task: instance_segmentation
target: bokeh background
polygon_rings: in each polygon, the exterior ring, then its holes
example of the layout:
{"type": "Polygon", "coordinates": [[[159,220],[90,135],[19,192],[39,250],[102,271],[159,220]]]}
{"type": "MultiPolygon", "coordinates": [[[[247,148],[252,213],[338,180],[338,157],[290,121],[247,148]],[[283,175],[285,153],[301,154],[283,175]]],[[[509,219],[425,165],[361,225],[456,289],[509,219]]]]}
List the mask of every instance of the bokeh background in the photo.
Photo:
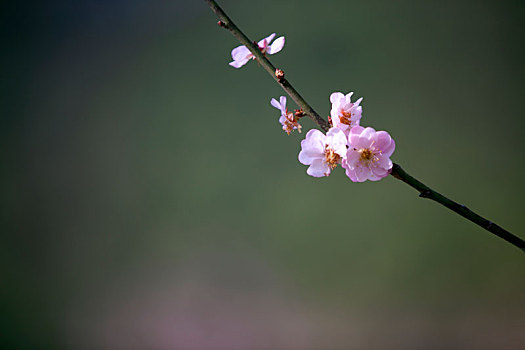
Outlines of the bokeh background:
{"type": "MultiPolygon", "coordinates": [[[[227,65],[237,40],[216,25],[217,20],[203,1],[80,0],[76,1],[1,2],[1,150],[0,341],[6,349],[522,349],[525,345],[525,257],[521,251],[432,202],[417,198],[417,192],[391,176],[377,183],[352,184],[340,169],[329,178],[311,179],[297,159],[303,134],[284,135],[278,122],[279,113],[268,102],[284,93],[254,61],[238,71],[227,65]]],[[[287,36],[284,51],[270,58],[321,115],[328,116],[332,91],[353,92],[364,97],[363,124],[391,132],[398,145],[393,159],[419,179],[524,238],[525,57],[524,38],[525,9],[523,1],[220,1],[221,6],[254,41],[274,32],[287,36]]],[[[303,121],[305,131],[315,126],[310,120],[303,121]]]]}

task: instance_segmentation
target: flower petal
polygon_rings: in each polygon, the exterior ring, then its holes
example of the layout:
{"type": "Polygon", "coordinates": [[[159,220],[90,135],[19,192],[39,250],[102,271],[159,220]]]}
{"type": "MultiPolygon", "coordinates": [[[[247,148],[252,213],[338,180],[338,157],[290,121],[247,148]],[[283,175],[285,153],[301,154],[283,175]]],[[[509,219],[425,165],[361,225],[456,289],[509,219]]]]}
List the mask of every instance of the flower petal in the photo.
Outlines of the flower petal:
{"type": "Polygon", "coordinates": [[[283,114],[284,113],[285,115],[286,111],[286,106],[287,100],[286,96],[281,96],[280,99],[280,104],[281,108],[280,108],[283,114]]]}
{"type": "Polygon", "coordinates": [[[310,165],[317,159],[323,159],[321,155],[318,153],[314,152],[313,153],[311,149],[309,150],[301,150],[298,156],[298,159],[302,164],[306,165],[310,165]]]}
{"type": "Polygon", "coordinates": [[[360,126],[354,126],[350,131],[348,139],[350,148],[358,148],[357,144],[358,144],[360,134],[363,132],[364,128],[360,126]]]}
{"type": "Polygon", "coordinates": [[[363,182],[367,180],[371,175],[372,174],[371,170],[367,167],[361,166],[359,166],[355,168],[355,174],[357,182],[363,182]]]}
{"type": "Polygon", "coordinates": [[[301,150],[299,154],[299,161],[303,164],[307,165],[311,164],[313,160],[318,158],[323,159],[325,150],[325,135],[320,131],[316,129],[311,129],[306,135],[305,139],[301,141],[301,150]]]}
{"type": "Polygon", "coordinates": [[[351,149],[348,149],[346,156],[346,166],[351,167],[356,167],[361,155],[360,153],[350,148],[351,149]]]}
{"type": "Polygon", "coordinates": [[[389,170],[387,169],[382,168],[378,167],[374,167],[371,169],[373,174],[374,175],[378,177],[378,179],[380,179],[387,176],[389,174],[389,170]]]}
{"type": "Polygon", "coordinates": [[[350,179],[350,180],[354,182],[358,182],[356,174],[356,168],[352,167],[347,167],[345,173],[350,179]]]}
{"type": "Polygon", "coordinates": [[[378,156],[377,154],[377,162],[375,162],[376,166],[377,167],[388,170],[392,168],[393,164],[389,157],[383,154],[379,154],[378,156]]]}
{"type": "Polygon", "coordinates": [[[278,38],[268,47],[267,52],[269,54],[273,54],[277,53],[283,49],[285,42],[285,38],[286,37],[282,36],[278,38]]]}
{"type": "Polygon", "coordinates": [[[382,151],[383,155],[390,157],[393,153],[395,149],[395,142],[392,138],[391,141],[390,145],[383,150],[382,151]]]}
{"type": "Polygon", "coordinates": [[[259,47],[262,48],[266,47],[273,39],[276,35],[274,32],[267,37],[259,41],[258,44],[259,47]]]}
{"type": "Polygon", "coordinates": [[[330,173],[330,168],[326,162],[322,159],[315,159],[307,170],[307,174],[314,177],[319,177],[328,176],[330,173]]]}
{"type": "Polygon", "coordinates": [[[245,57],[251,54],[251,53],[249,49],[245,46],[241,45],[233,49],[231,53],[232,58],[234,61],[238,61],[247,58],[245,57]]]}
{"type": "Polygon", "coordinates": [[[281,110],[281,106],[279,102],[274,98],[272,98],[271,103],[272,106],[280,110],[281,110]]]}
{"type": "Polygon", "coordinates": [[[311,129],[306,135],[305,139],[301,142],[301,146],[303,147],[303,142],[305,147],[318,149],[320,153],[324,153],[324,150],[326,142],[326,135],[324,134],[320,131],[316,129],[311,129]]]}
{"type": "Polygon", "coordinates": [[[343,131],[335,127],[333,127],[327,132],[326,137],[325,143],[338,154],[342,157],[346,157],[347,147],[347,138],[343,131]]]}
{"type": "Polygon", "coordinates": [[[385,131],[378,131],[375,136],[375,140],[374,147],[377,149],[382,151],[388,147],[389,147],[392,140],[389,134],[385,131]]]}
{"type": "Polygon", "coordinates": [[[333,104],[337,102],[342,98],[344,98],[344,95],[340,92],[335,92],[330,95],[330,102],[333,104]]]}
{"type": "Polygon", "coordinates": [[[375,134],[375,130],[371,127],[367,127],[360,134],[356,144],[357,148],[369,148],[371,145],[373,140],[372,139],[375,134]]]}
{"type": "Polygon", "coordinates": [[[234,61],[230,62],[229,65],[236,68],[239,68],[245,65],[250,59],[248,58],[244,60],[234,61]]]}
{"type": "Polygon", "coordinates": [[[351,104],[351,96],[352,96],[354,92],[351,92],[349,93],[344,96],[345,100],[345,104],[351,104]]]}

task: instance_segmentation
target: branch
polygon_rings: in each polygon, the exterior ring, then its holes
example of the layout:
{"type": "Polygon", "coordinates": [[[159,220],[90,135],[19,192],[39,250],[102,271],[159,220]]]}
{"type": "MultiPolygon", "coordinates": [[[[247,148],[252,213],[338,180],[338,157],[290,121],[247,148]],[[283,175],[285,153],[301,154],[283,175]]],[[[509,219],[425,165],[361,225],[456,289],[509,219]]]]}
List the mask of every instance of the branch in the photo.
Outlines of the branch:
{"type": "Polygon", "coordinates": [[[525,241],[502,228],[496,224],[484,218],[472,211],[464,205],[458,203],[433,190],[404,171],[399,165],[394,163],[391,174],[394,177],[404,182],[415,189],[420,192],[419,198],[427,198],[437,202],[476,224],[488,231],[494,234],[519,248],[525,253],[525,241]]]}
{"type": "MultiPolygon", "coordinates": [[[[239,41],[249,49],[259,63],[274,79],[306,114],[322,129],[326,132],[330,129],[331,125],[316,113],[313,109],[302,97],[289,82],[285,79],[283,74],[278,74],[278,71],[265,56],[261,52],[256,44],[252,41],[239,29],[214,0],[205,0],[220,20],[218,23],[221,27],[228,29],[239,41]]],[[[394,164],[391,173],[392,176],[404,182],[415,189],[420,192],[420,197],[430,199],[439,203],[462,216],[472,222],[519,248],[525,253],[525,241],[490,221],[473,212],[464,205],[456,203],[425,185],[404,171],[398,164],[394,164]]]]}

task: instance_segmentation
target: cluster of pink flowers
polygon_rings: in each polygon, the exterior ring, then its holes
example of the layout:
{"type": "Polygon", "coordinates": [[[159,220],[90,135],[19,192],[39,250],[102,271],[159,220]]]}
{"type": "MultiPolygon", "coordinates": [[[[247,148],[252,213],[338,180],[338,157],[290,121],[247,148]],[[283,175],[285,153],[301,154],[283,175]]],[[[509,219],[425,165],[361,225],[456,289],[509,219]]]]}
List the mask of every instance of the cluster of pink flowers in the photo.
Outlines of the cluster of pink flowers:
{"type": "MultiPolygon", "coordinates": [[[[351,99],[353,92],[346,94],[339,92],[333,92],[330,97],[332,107],[330,113],[330,121],[331,127],[326,134],[319,130],[313,129],[307,132],[305,139],[301,141],[301,149],[298,158],[301,163],[308,166],[307,174],[314,177],[321,177],[328,176],[340,164],[345,170],[346,175],[354,182],[377,181],[387,176],[391,172],[393,164],[390,158],[395,149],[395,143],[387,131],[377,131],[373,128],[360,126],[362,112],[361,97],[352,103],[351,99]]],[[[281,114],[279,120],[284,131],[289,134],[294,130],[301,132],[301,126],[298,121],[303,114],[301,110],[290,113],[286,107],[286,96],[281,96],[279,100],[272,98],[271,105],[280,110],[281,114]]],[[[283,48],[285,41],[284,37],[278,38],[270,45],[276,34],[272,34],[258,43],[259,48],[263,53],[273,54],[278,52],[283,48]]],[[[237,69],[255,58],[245,46],[239,46],[232,51],[232,57],[234,61],[229,64],[237,69]]]]}
{"type": "Polygon", "coordinates": [[[362,98],[352,103],[350,99],[352,93],[345,95],[339,92],[334,92],[330,98],[332,105],[331,116],[332,128],[325,134],[318,130],[311,130],[306,134],[306,138],[301,143],[301,150],[298,158],[301,163],[309,166],[306,173],[315,177],[328,176],[333,169],[339,164],[344,168],[348,177],[354,182],[363,182],[367,180],[376,181],[388,175],[392,168],[393,164],[390,158],[395,148],[395,142],[386,131],[377,131],[370,127],[361,127],[360,123],[362,108],[359,104],[362,98]]]}

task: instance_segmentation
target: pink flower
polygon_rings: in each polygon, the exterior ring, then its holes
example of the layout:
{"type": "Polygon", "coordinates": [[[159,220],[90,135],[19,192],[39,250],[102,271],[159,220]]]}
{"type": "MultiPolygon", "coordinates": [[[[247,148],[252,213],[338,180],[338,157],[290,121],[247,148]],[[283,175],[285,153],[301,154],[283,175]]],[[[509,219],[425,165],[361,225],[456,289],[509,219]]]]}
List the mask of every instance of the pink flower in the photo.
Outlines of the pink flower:
{"type": "Polygon", "coordinates": [[[363,98],[359,99],[353,103],[351,101],[352,92],[346,95],[340,92],[335,92],[330,95],[330,100],[332,104],[331,115],[333,126],[338,128],[343,131],[344,131],[347,136],[352,127],[359,125],[362,112],[362,106],[359,105],[363,98]]]}
{"type": "MultiPolygon", "coordinates": [[[[283,35],[277,39],[270,45],[271,41],[272,41],[276,34],[274,33],[258,42],[258,46],[263,54],[274,54],[282,50],[285,43],[285,39],[283,35]]],[[[250,59],[255,59],[255,57],[249,50],[246,46],[239,46],[232,50],[232,53],[231,53],[233,61],[228,64],[236,68],[239,68],[246,64],[250,59]]]]}
{"type": "Polygon", "coordinates": [[[281,111],[281,116],[279,119],[279,121],[282,125],[283,130],[289,135],[292,130],[296,129],[301,133],[301,126],[298,122],[296,117],[295,117],[294,113],[288,111],[286,107],[286,102],[287,100],[285,96],[281,96],[279,103],[276,99],[272,98],[271,105],[281,111]]]}
{"type": "Polygon", "coordinates": [[[395,142],[386,131],[376,131],[370,127],[364,128],[360,126],[355,126],[349,131],[348,141],[349,147],[342,165],[346,170],[346,175],[354,182],[363,182],[367,180],[376,181],[388,175],[392,168],[393,164],[390,158],[395,148],[395,142]]]}
{"type": "Polygon", "coordinates": [[[301,150],[298,157],[300,162],[305,165],[310,165],[306,173],[311,176],[318,177],[328,176],[333,169],[341,162],[342,158],[346,155],[347,147],[347,138],[342,131],[336,128],[331,128],[326,135],[317,129],[313,129],[308,132],[305,139],[301,141],[301,150]]]}

